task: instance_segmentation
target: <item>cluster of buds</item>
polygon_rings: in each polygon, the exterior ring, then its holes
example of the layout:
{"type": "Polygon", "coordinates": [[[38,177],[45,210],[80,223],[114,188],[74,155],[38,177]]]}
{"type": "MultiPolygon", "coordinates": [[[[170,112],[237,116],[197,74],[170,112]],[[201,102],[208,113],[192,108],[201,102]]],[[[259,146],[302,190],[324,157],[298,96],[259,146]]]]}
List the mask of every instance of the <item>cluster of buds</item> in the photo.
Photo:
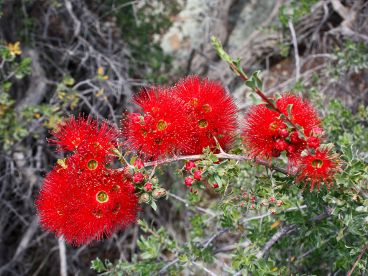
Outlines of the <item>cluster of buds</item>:
{"type": "Polygon", "coordinates": [[[278,199],[274,196],[272,196],[268,198],[258,198],[254,195],[252,193],[244,192],[241,195],[236,198],[239,202],[239,206],[243,208],[245,208],[249,210],[254,210],[264,208],[268,210],[271,214],[276,214],[277,210],[277,207],[280,207],[284,205],[283,201],[278,199]]]}
{"type": "Polygon", "coordinates": [[[133,184],[135,188],[135,192],[139,197],[139,203],[143,203],[150,204],[155,208],[156,205],[153,202],[157,199],[167,196],[167,191],[163,188],[159,186],[158,179],[152,175],[151,176],[152,172],[146,170],[143,160],[138,158],[134,160],[134,165],[126,166],[123,170],[125,176],[130,179],[133,184]]]}

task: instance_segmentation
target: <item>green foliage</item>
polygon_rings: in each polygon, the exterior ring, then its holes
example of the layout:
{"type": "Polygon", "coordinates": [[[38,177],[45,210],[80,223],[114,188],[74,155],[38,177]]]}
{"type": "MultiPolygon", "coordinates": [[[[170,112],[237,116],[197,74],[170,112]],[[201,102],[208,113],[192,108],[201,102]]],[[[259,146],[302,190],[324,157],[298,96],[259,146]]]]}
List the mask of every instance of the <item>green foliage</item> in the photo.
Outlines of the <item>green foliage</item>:
{"type": "Polygon", "coordinates": [[[290,3],[282,5],[280,9],[279,16],[279,20],[283,27],[288,27],[288,22],[290,18],[293,22],[296,22],[302,18],[302,17],[311,13],[311,7],[319,1],[317,0],[291,0],[290,3]]]}
{"type": "Polygon", "coordinates": [[[2,62],[0,66],[0,146],[6,151],[10,151],[13,145],[19,142],[23,139],[31,135],[36,137],[37,133],[31,133],[30,126],[35,122],[41,123],[45,127],[50,128],[54,127],[56,123],[60,121],[59,107],[44,104],[33,106],[28,106],[20,110],[16,110],[15,101],[12,97],[12,88],[16,80],[21,80],[31,73],[31,66],[32,60],[27,57],[21,57],[22,52],[19,42],[6,44],[2,41],[0,44],[0,55],[2,62]]]}

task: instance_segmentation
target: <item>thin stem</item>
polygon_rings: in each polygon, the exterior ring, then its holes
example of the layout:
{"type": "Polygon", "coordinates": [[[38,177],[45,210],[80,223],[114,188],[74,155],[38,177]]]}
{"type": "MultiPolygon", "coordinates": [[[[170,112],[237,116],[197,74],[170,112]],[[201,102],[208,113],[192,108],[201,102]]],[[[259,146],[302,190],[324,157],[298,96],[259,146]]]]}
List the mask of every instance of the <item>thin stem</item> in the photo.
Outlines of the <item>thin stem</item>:
{"type": "Polygon", "coordinates": [[[368,249],[368,244],[366,244],[362,249],[359,255],[350,271],[348,272],[347,276],[351,276],[355,269],[358,263],[363,256],[364,254],[368,249]]]}
{"type": "MultiPolygon", "coordinates": [[[[267,167],[271,169],[287,175],[288,174],[289,174],[287,170],[273,165],[270,161],[266,161],[258,159],[254,159],[247,156],[241,155],[230,154],[223,152],[224,153],[215,154],[216,157],[220,159],[229,159],[241,161],[254,161],[258,164],[267,167]]],[[[197,160],[204,159],[207,157],[204,155],[188,155],[184,156],[178,156],[170,158],[158,160],[150,162],[146,162],[144,163],[145,167],[148,167],[161,165],[176,162],[182,160],[197,160]]]]}

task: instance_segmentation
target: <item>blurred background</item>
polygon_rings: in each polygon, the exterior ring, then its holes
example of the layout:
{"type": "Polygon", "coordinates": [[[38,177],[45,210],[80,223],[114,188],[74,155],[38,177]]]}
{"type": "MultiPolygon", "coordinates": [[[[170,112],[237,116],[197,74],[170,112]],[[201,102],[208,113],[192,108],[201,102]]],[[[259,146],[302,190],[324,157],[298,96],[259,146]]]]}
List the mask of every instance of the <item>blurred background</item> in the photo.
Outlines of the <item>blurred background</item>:
{"type": "MultiPolygon", "coordinates": [[[[140,234],[139,226],[132,226],[107,240],[78,248],[63,245],[55,236],[39,229],[34,202],[45,175],[59,157],[46,142],[49,132],[64,116],[81,113],[89,114],[98,119],[107,119],[119,126],[122,112],[135,109],[130,100],[132,95],[150,84],[170,85],[186,75],[194,74],[220,81],[235,98],[243,113],[254,100],[252,94],[217,56],[210,42],[211,35],[217,36],[231,56],[241,59],[246,73],[261,69],[265,92],[269,94],[291,90],[316,102],[322,115],[326,113],[324,106],[333,99],[338,99],[349,112],[356,113],[368,103],[368,2],[362,0],[137,0],[0,0],[0,271],[0,275],[58,275],[60,270],[60,257],[65,256],[69,274],[84,275],[93,274],[90,261],[96,258],[129,261],[137,250],[137,240],[140,234]]],[[[191,213],[181,201],[172,198],[159,202],[159,214],[147,208],[139,215],[154,225],[163,226],[179,240],[184,241],[187,234],[185,225],[191,213]]],[[[169,170],[160,175],[169,188],[177,177],[169,170]]],[[[204,208],[217,196],[209,193],[200,205],[204,208]]],[[[186,191],[178,189],[174,192],[183,198],[186,191]]]]}

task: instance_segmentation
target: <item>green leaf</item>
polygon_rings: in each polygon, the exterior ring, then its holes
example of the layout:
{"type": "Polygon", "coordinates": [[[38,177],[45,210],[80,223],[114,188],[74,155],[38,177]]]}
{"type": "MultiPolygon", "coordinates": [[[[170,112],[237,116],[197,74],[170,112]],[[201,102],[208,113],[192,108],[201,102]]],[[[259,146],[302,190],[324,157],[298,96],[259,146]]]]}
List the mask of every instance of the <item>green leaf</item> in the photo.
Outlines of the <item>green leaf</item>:
{"type": "Polygon", "coordinates": [[[261,72],[262,71],[258,70],[254,72],[253,73],[249,79],[250,80],[245,81],[245,85],[251,88],[252,89],[258,88],[262,88],[262,82],[259,76],[261,72]]]}
{"type": "Polygon", "coordinates": [[[99,273],[101,273],[107,271],[107,269],[104,263],[98,258],[95,258],[97,259],[91,261],[91,269],[92,269],[98,272],[99,273]]]}

